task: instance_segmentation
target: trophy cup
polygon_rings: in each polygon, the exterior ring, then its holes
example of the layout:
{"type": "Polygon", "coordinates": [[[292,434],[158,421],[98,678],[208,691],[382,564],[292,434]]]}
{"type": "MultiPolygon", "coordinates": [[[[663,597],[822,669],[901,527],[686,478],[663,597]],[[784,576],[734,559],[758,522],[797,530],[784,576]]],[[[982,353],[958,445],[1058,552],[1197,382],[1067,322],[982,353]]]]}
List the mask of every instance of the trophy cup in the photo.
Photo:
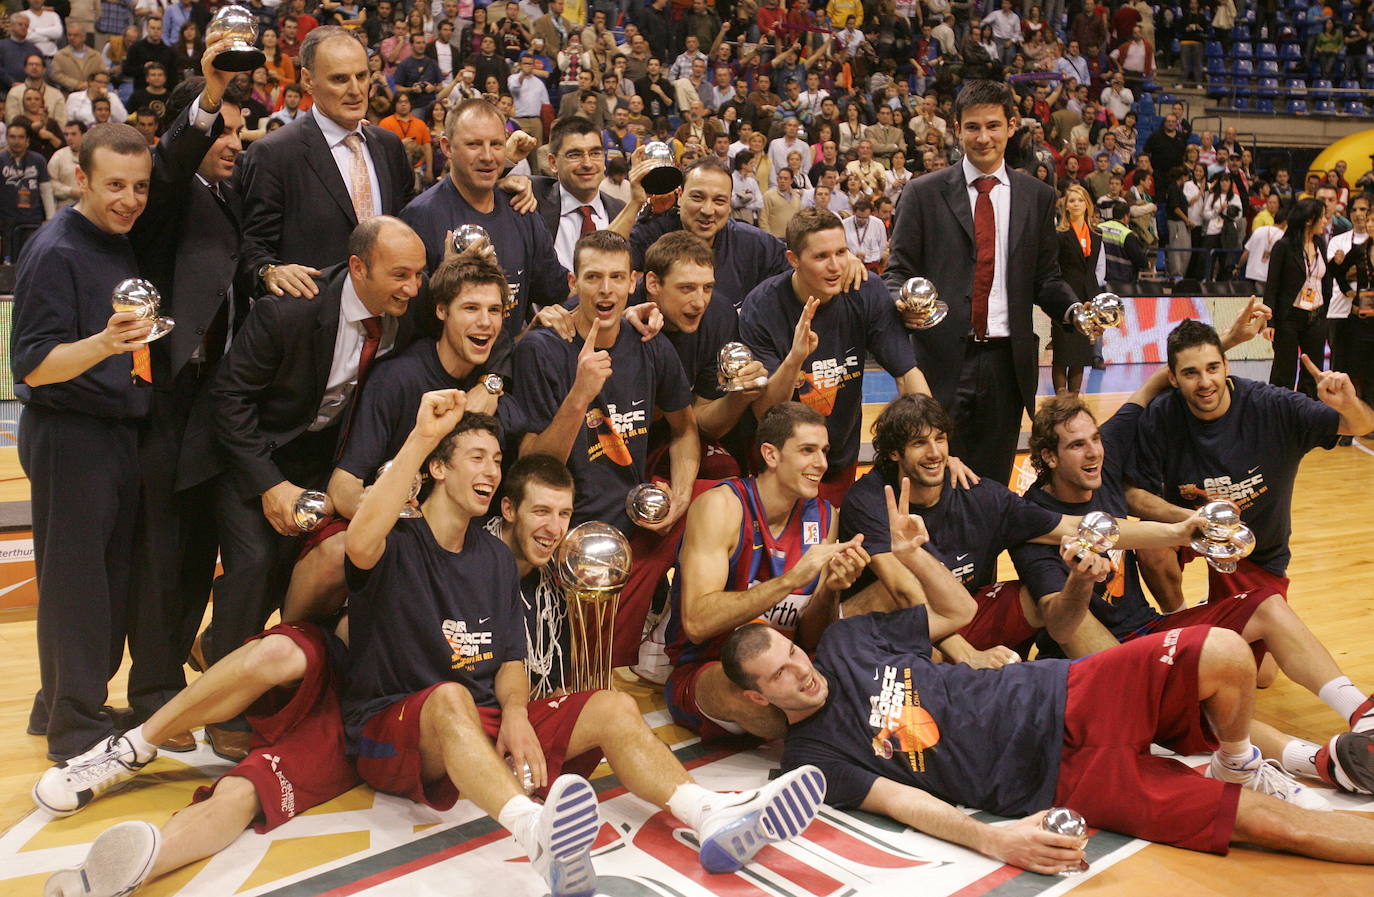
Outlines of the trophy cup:
{"type": "Polygon", "coordinates": [[[668,194],[681,187],[684,181],[684,174],[675,164],[671,147],[666,142],[654,141],[646,144],[642,159],[653,163],[653,167],[640,180],[647,194],[654,195],[668,194]]]}
{"type": "Polygon", "coordinates": [[[488,232],[480,225],[463,224],[453,230],[451,240],[454,252],[461,254],[469,250],[480,241],[485,240],[489,246],[491,242],[488,232]]]}
{"type": "MultiPolygon", "coordinates": [[[[1072,809],[1065,807],[1053,807],[1047,811],[1042,821],[1042,828],[1052,833],[1083,839],[1087,838],[1087,825],[1084,817],[1072,809]]],[[[1059,874],[1064,875],[1077,874],[1088,871],[1089,865],[1085,860],[1080,862],[1078,868],[1062,869],[1059,874]]]]}
{"type": "Polygon", "coordinates": [[[1124,317],[1124,303],[1116,293],[1103,292],[1086,302],[1076,302],[1070,308],[1068,313],[1069,319],[1080,332],[1091,339],[1096,339],[1106,328],[1119,327],[1124,317]]]}
{"type": "Polygon", "coordinates": [[[133,312],[141,319],[153,321],[153,329],[142,342],[150,343],[170,333],[176,324],[172,318],[159,315],[161,297],[159,292],[150,281],[140,278],[131,278],[120,282],[115,288],[112,297],[112,307],[115,312],[133,312]]]}
{"type": "Polygon", "coordinates": [[[1190,547],[1205,559],[1218,572],[1224,574],[1235,572],[1239,560],[1249,555],[1255,547],[1255,538],[1253,532],[1241,522],[1240,510],[1236,504],[1228,500],[1218,500],[1207,503],[1198,512],[1205,518],[1201,535],[1190,542],[1190,547]]]}
{"type": "MultiPolygon", "coordinates": [[[[411,519],[423,517],[423,511],[415,504],[423,485],[423,475],[417,471],[412,482],[410,492],[407,499],[407,503],[398,514],[399,519],[411,519]]],[[[377,481],[390,469],[393,462],[389,460],[379,467],[376,473],[377,481]]]]}
{"type": "Polygon", "coordinates": [[[258,37],[257,17],[246,8],[236,5],[221,7],[206,28],[206,45],[225,38],[231,41],[230,47],[217,55],[212,63],[217,70],[228,72],[249,72],[265,64],[265,53],[254,45],[258,37]]]}
{"type": "Polygon", "coordinates": [[[1074,543],[1078,549],[1077,557],[1081,559],[1086,551],[1104,555],[1115,547],[1120,535],[1119,526],[1112,516],[1104,512],[1094,511],[1085,515],[1078,525],[1074,543]]]}
{"type": "Polygon", "coordinates": [[[305,490],[296,500],[293,513],[294,522],[302,533],[308,533],[319,527],[329,515],[326,510],[328,498],[324,493],[312,490],[305,490]]]}
{"type": "Polygon", "coordinates": [[[569,675],[565,684],[572,691],[612,688],[612,654],[615,618],[621,591],[628,578],[632,561],[632,553],[627,539],[613,526],[590,520],[574,528],[567,534],[557,551],[555,568],[567,602],[570,637],[569,675]]]}
{"type": "Polygon", "coordinates": [[[948,313],[948,305],[938,298],[938,292],[933,283],[924,277],[912,277],[907,280],[900,289],[897,305],[899,312],[913,311],[917,313],[920,319],[915,328],[923,330],[932,328],[945,319],[948,313]]]}
{"type": "Polygon", "coordinates": [[[532,795],[535,790],[531,768],[528,762],[523,762],[517,770],[513,756],[507,755],[506,761],[512,772],[527,796],[532,795]]]}
{"type": "Polygon", "coordinates": [[[626,509],[631,521],[640,526],[655,524],[663,520],[669,515],[671,508],[671,498],[668,492],[655,483],[643,483],[632,488],[627,495],[626,509]]]}
{"type": "Polygon", "coordinates": [[[762,388],[767,385],[767,377],[760,377],[750,383],[737,384],[733,381],[754,359],[752,352],[745,344],[738,342],[728,342],[721,347],[718,356],[718,381],[722,391],[728,393],[745,391],[752,388],[762,388]]]}

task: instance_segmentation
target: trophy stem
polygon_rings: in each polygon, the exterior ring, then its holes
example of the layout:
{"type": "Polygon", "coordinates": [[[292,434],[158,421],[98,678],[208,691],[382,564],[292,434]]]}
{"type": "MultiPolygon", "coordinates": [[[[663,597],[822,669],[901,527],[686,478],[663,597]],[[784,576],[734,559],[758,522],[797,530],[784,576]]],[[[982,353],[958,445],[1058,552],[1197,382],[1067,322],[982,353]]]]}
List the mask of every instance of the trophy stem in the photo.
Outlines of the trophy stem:
{"type": "Polygon", "coordinates": [[[570,687],[575,691],[605,689],[612,689],[614,626],[620,595],[620,589],[601,590],[575,590],[568,593],[568,611],[570,623],[570,687]]]}

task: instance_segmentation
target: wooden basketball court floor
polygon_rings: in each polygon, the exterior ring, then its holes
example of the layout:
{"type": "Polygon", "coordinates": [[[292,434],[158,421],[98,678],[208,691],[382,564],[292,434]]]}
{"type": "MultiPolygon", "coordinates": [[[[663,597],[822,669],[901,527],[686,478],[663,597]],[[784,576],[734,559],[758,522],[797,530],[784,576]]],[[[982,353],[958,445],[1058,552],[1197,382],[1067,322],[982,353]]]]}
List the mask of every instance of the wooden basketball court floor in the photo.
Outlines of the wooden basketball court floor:
{"type": "MultiPolygon", "coordinates": [[[[1311,453],[1301,467],[1295,497],[1291,602],[1359,687],[1374,689],[1374,556],[1369,539],[1374,512],[1374,442],[1311,453]]],[[[39,682],[32,610],[0,614],[0,829],[13,828],[0,842],[13,840],[21,829],[39,832],[17,849],[23,851],[86,843],[108,824],[133,816],[160,823],[186,803],[193,786],[208,780],[196,762],[208,759],[211,773],[224,771],[204,747],[195,755],[163,755],[155,778],[160,784],[107,798],[78,816],[53,822],[31,815],[30,787],[47,764],[43,739],[24,735],[30,702],[39,682]]],[[[1131,897],[1169,893],[1192,895],[1289,895],[1345,897],[1374,894],[1374,869],[1339,865],[1248,849],[1235,849],[1226,859],[1150,844],[1083,880],[1045,878],[1004,869],[981,875],[975,885],[939,892],[954,894],[1073,894],[1131,897]]],[[[322,869],[368,847],[367,832],[292,838],[289,825],[265,852],[254,854],[257,869],[226,890],[223,875],[205,882],[201,863],[145,889],[148,894],[266,893],[274,879],[285,883],[317,863],[322,869]]],[[[1338,718],[1318,699],[1282,676],[1258,697],[1257,717],[1293,734],[1322,742],[1338,729],[1338,718]]],[[[387,875],[336,876],[313,890],[288,887],[274,893],[454,893],[506,893],[505,864],[469,867],[480,879],[454,880],[437,890],[410,882],[408,891],[386,887],[387,875]]],[[[661,691],[626,682],[621,686],[635,693],[655,731],[691,759],[690,734],[671,725],[663,708],[661,691]]],[[[732,879],[703,882],[714,893],[830,893],[813,880],[794,877],[795,886],[748,887],[732,879]]],[[[0,447],[0,500],[28,497],[12,448],[0,447]]],[[[38,894],[46,873],[19,875],[12,871],[0,874],[0,896],[38,894]]],[[[374,802],[365,785],[320,810],[345,811],[374,802]]],[[[1187,595],[1205,592],[1205,569],[1196,562],[1184,572],[1187,595]]],[[[1104,413],[1116,408],[1126,393],[1101,393],[1088,397],[1104,413]]],[[[408,819],[407,832],[441,828],[452,820],[408,819]]],[[[128,661],[111,685],[112,703],[121,705],[128,661]]],[[[616,893],[678,893],[644,888],[626,890],[619,878],[616,893]]],[[[603,807],[611,808],[616,790],[603,792],[603,807]]],[[[848,885],[832,893],[875,892],[848,885]]],[[[249,833],[230,850],[259,837],[249,833]]],[[[453,829],[461,834],[477,821],[453,829]]],[[[866,422],[877,412],[866,407],[866,422]]],[[[449,855],[468,849],[450,846],[449,855]]]]}

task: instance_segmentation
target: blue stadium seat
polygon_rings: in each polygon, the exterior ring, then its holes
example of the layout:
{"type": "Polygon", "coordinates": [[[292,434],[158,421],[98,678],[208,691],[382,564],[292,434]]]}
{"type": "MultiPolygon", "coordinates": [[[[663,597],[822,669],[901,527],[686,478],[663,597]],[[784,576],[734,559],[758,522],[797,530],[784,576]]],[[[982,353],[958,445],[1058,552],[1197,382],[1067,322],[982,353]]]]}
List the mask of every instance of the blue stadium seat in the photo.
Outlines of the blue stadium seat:
{"type": "Polygon", "coordinates": [[[1335,115],[1337,112],[1336,104],[1331,99],[1321,99],[1316,101],[1313,110],[1316,114],[1329,115],[1335,115]]]}
{"type": "Polygon", "coordinates": [[[1205,56],[1210,59],[1215,58],[1219,59],[1223,57],[1223,52],[1221,42],[1217,40],[1208,40],[1205,44],[1205,56]]]}
{"type": "Polygon", "coordinates": [[[1275,12],[1275,21],[1279,26],[1292,25],[1293,21],[1287,10],[1282,7],[1275,12]]]}
{"type": "Polygon", "coordinates": [[[1275,114],[1274,99],[1262,97],[1256,100],[1255,111],[1262,114],[1275,114]]]}
{"type": "Polygon", "coordinates": [[[1311,83],[1310,95],[1318,99],[1331,99],[1332,82],[1327,79],[1315,79],[1311,83]]]}
{"type": "Polygon", "coordinates": [[[1240,112],[1244,112],[1249,111],[1250,106],[1250,102],[1249,98],[1238,93],[1231,103],[1233,110],[1240,112]]]}
{"type": "Polygon", "coordinates": [[[1271,77],[1261,77],[1258,82],[1257,96],[1272,99],[1277,98],[1278,94],[1278,79],[1271,77]]]}
{"type": "Polygon", "coordinates": [[[1249,41],[1252,37],[1250,28],[1248,24],[1238,24],[1232,29],[1231,36],[1234,41],[1249,41]]]}
{"type": "Polygon", "coordinates": [[[1302,115],[1308,113],[1308,107],[1305,99],[1289,99],[1286,105],[1286,113],[1290,115],[1302,115]]]}
{"type": "Polygon", "coordinates": [[[1280,47],[1279,59],[1286,61],[1298,61],[1302,59],[1302,52],[1300,44],[1296,43],[1285,43],[1280,47]]]}
{"type": "Polygon", "coordinates": [[[1253,77],[1255,73],[1253,61],[1249,59],[1237,59],[1234,66],[1234,75],[1238,78],[1246,78],[1253,77]]]}
{"type": "Polygon", "coordinates": [[[1221,77],[1226,75],[1226,66],[1224,60],[1219,57],[1211,57],[1206,60],[1206,71],[1209,76],[1216,76],[1221,77]]]}
{"type": "Polygon", "coordinates": [[[1350,79],[1345,80],[1341,80],[1338,86],[1343,90],[1360,90],[1361,86],[1358,80],[1350,79]]]}
{"type": "Polygon", "coordinates": [[[1249,82],[1237,80],[1232,86],[1232,90],[1235,96],[1251,96],[1254,92],[1249,82]]]}
{"type": "Polygon", "coordinates": [[[1341,108],[1342,113],[1346,115],[1357,116],[1363,117],[1369,114],[1369,110],[1363,102],[1358,100],[1349,100],[1344,102],[1341,108]]]}
{"type": "Polygon", "coordinates": [[[1260,60],[1258,73],[1263,76],[1277,76],[1279,73],[1279,63],[1275,60],[1260,60]]]}
{"type": "Polygon", "coordinates": [[[1231,56],[1238,60],[1250,60],[1253,56],[1253,48],[1251,43],[1247,42],[1238,42],[1232,45],[1231,56]]]}
{"type": "Polygon", "coordinates": [[[1226,80],[1213,76],[1209,76],[1205,86],[1205,92],[1208,97],[1221,97],[1230,94],[1230,85],[1226,80]]]}
{"type": "Polygon", "coordinates": [[[1274,43],[1265,42],[1259,44],[1257,55],[1260,60],[1273,60],[1278,58],[1278,46],[1274,43]]]}
{"type": "Polygon", "coordinates": [[[1366,87],[1374,86],[1374,60],[1367,60],[1364,72],[1364,80],[1366,87]]]}
{"type": "Polygon", "coordinates": [[[1254,7],[1250,5],[1240,17],[1239,21],[1252,25],[1255,23],[1257,17],[1254,7]]]}
{"type": "Polygon", "coordinates": [[[1290,79],[1285,82],[1285,88],[1292,95],[1305,97],[1307,93],[1307,86],[1305,81],[1301,79],[1290,79]]]}

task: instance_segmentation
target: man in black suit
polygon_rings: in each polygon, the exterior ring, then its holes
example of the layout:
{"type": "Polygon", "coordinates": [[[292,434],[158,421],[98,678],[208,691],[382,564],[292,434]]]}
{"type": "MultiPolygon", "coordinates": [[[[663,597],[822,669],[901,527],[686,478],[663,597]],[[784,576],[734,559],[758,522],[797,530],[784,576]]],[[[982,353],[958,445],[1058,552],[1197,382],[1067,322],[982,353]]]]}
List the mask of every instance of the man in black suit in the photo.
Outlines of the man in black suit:
{"type": "Polygon", "coordinates": [[[396,215],[413,194],[413,174],[399,137],[385,130],[365,123],[369,77],[366,52],[352,33],[338,26],[321,26],[309,32],[301,47],[302,87],[314,97],[312,113],[255,142],[240,164],[236,183],[244,202],[243,270],[274,295],[312,296],[319,270],[346,260],[349,236],[358,224],[374,215],[396,215]]]}
{"type": "Polygon", "coordinates": [[[560,263],[567,270],[572,271],[573,249],[584,232],[607,229],[614,230],[628,239],[637,211],[624,216],[625,203],[601,193],[599,189],[605,174],[605,154],[601,132],[586,118],[576,117],[558,122],[550,132],[549,151],[556,178],[536,177],[534,187],[540,216],[548,228],[560,263]]]}
{"type": "MultiPolygon", "coordinates": [[[[154,166],[146,213],[129,234],[141,274],[157,287],[163,298],[163,310],[178,322],[171,334],[150,346],[153,371],[152,407],[140,441],[142,500],[137,529],[129,640],[132,660],[128,693],[138,719],[145,719],[186,686],[182,668],[208,599],[218,548],[213,519],[206,519],[214,501],[214,480],[221,466],[206,420],[193,421],[190,412],[205,391],[236,323],[247,311],[249,293],[233,283],[238,266],[241,205],[228,183],[241,149],[243,95],[231,86],[232,73],[220,72],[211,62],[228,41],[208,47],[202,59],[203,78],[187,79],[172,94],[168,106],[172,123],[153,152],[154,166]]],[[[189,732],[178,733],[160,747],[172,751],[193,750],[196,744],[189,732]]]]}
{"type": "Polygon", "coordinates": [[[1017,126],[1014,102],[1006,84],[975,80],[962,89],[955,104],[956,129],[965,155],[961,163],[914,180],[903,190],[893,230],[890,263],[884,278],[894,297],[906,279],[917,275],[931,280],[950,309],[945,321],[930,329],[912,331],[918,366],[927,374],[932,393],[950,413],[955,424],[951,450],[979,475],[1007,483],[1017,446],[1022,408],[1033,413],[1038,374],[1038,340],[1032,328],[1032,305],[1038,305],[1055,320],[1062,320],[1076,297],[1060,275],[1054,217],[1056,196],[1050,187],[1004,164],[1006,142],[1017,126]]]}
{"type": "MultiPolygon", "coordinates": [[[[375,360],[403,350],[411,340],[413,327],[407,309],[420,290],[426,267],[424,245],[409,225],[389,216],[375,216],[358,225],[349,241],[347,262],[326,269],[318,278],[313,301],[268,295],[257,300],[219,368],[206,397],[211,406],[216,434],[229,468],[218,482],[216,508],[223,572],[214,582],[215,613],[206,644],[206,661],[213,664],[258,631],[284,595],[289,579],[310,576],[309,568],[292,571],[301,544],[292,509],[304,490],[325,488],[340,444],[345,441],[357,395],[375,360]]],[[[304,559],[318,568],[322,553],[315,550],[304,559]]]]}

